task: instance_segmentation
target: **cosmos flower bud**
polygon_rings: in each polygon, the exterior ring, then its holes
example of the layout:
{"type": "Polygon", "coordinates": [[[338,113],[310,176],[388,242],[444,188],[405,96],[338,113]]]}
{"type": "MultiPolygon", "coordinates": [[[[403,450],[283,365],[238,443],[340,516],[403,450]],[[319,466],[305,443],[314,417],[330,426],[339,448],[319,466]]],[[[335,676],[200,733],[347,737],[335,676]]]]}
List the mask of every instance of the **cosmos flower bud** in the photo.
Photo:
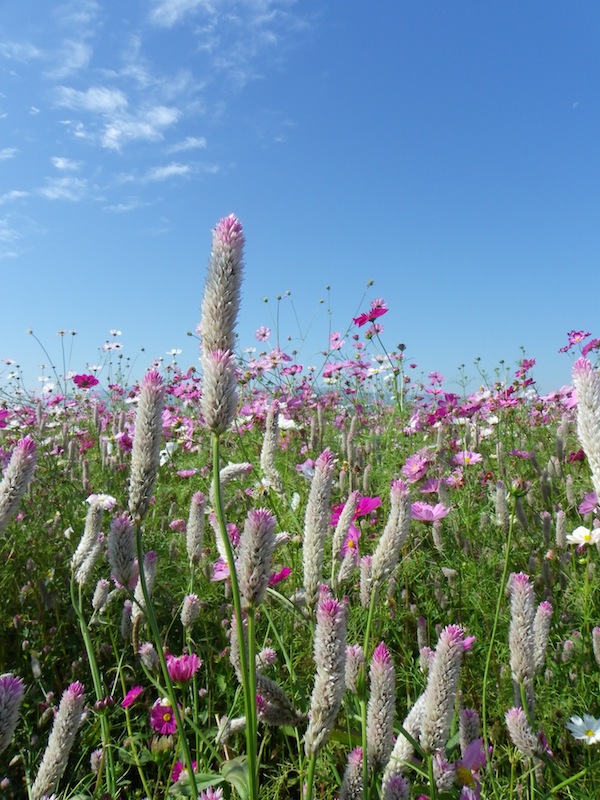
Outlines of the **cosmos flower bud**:
{"type": "Polygon", "coordinates": [[[240,541],[238,564],[238,576],[243,608],[247,609],[258,606],[264,598],[272,572],[272,556],[275,546],[274,530],[275,526],[275,517],[266,509],[255,509],[248,513],[240,541]]]}
{"type": "Polygon", "coordinates": [[[161,375],[155,370],[150,370],[144,377],[140,385],[131,459],[129,491],[129,511],[135,525],[139,525],[149,508],[160,459],[160,449],[162,433],[162,414],[164,403],[165,388],[161,375]]]}
{"type": "Polygon", "coordinates": [[[21,678],[10,673],[0,674],[0,755],[7,748],[11,741],[18,722],[20,706],[23,698],[25,687],[21,678]]]}
{"type": "Polygon", "coordinates": [[[17,510],[21,500],[32,480],[36,465],[37,456],[35,443],[31,437],[26,436],[17,443],[0,483],[0,539],[4,536],[7,527],[11,518],[17,510]]]}
{"type": "Polygon", "coordinates": [[[317,601],[321,582],[324,551],[324,541],[328,530],[329,518],[329,503],[335,460],[332,452],[327,448],[315,461],[315,470],[312,480],[305,515],[303,557],[305,599],[308,609],[313,609],[317,601]]]}
{"type": "Polygon", "coordinates": [[[390,757],[394,743],[393,727],[395,710],[395,673],[391,655],[383,641],[374,650],[370,667],[370,695],[367,710],[367,754],[369,770],[374,771],[378,770],[386,765],[390,757]]]}
{"type": "Polygon", "coordinates": [[[81,722],[84,702],[84,686],[78,682],[74,682],[68,687],[63,694],[53,725],[45,752],[36,778],[31,791],[31,800],[41,800],[41,798],[54,792],[64,773],[75,738],[76,734],[81,722]]]}
{"type": "Polygon", "coordinates": [[[316,754],[326,741],[334,725],[344,692],[346,619],[346,603],[335,600],[325,587],[321,587],[319,602],[317,608],[314,647],[314,659],[316,667],[315,681],[311,698],[309,723],[305,736],[305,753],[308,758],[316,754]]]}

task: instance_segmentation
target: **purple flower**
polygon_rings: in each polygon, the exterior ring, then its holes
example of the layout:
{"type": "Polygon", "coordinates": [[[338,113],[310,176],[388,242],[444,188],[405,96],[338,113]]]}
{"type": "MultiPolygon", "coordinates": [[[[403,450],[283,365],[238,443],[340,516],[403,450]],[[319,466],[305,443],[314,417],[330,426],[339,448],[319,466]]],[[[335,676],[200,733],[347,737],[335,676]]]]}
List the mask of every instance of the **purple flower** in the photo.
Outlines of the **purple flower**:
{"type": "Polygon", "coordinates": [[[19,714],[19,710],[23,697],[25,687],[21,679],[9,673],[0,675],[0,754],[7,748],[11,740],[18,721],[19,714]]]}
{"type": "Polygon", "coordinates": [[[598,504],[598,498],[596,492],[592,492],[585,495],[584,500],[580,504],[578,508],[578,512],[583,515],[585,514],[594,512],[597,508],[598,504]]]}
{"type": "Polygon", "coordinates": [[[169,675],[175,683],[185,683],[189,682],[202,663],[196,654],[183,655],[178,657],[168,654],[166,658],[169,675]]]}
{"type": "Polygon", "coordinates": [[[433,505],[428,504],[422,501],[418,501],[411,504],[411,514],[413,519],[415,519],[426,522],[433,522],[441,519],[448,515],[451,509],[440,503],[433,505]]]}
{"type": "Polygon", "coordinates": [[[176,721],[170,701],[166,698],[159,698],[153,705],[150,716],[150,724],[153,729],[162,735],[169,735],[175,732],[177,727],[176,721]]]}

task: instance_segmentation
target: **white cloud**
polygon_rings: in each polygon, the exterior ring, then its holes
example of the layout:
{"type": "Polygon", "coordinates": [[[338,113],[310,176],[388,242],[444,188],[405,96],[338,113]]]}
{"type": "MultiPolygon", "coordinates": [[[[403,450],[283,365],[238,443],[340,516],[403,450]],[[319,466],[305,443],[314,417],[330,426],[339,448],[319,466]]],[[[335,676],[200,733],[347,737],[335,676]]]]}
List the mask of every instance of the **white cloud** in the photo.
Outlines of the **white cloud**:
{"type": "Polygon", "coordinates": [[[110,123],[106,125],[102,137],[102,146],[115,150],[121,150],[122,146],[128,142],[137,140],[154,141],[162,140],[164,136],[163,130],[176,123],[180,115],[179,109],[159,105],[149,109],[140,111],[137,115],[128,115],[116,116],[110,123]]]}
{"type": "Polygon", "coordinates": [[[101,86],[90,87],[87,91],[83,92],[69,87],[61,86],[57,88],[57,102],[59,106],[77,110],[82,110],[104,114],[111,114],[125,109],[129,103],[125,95],[120,89],[111,89],[101,86]]]}
{"type": "Polygon", "coordinates": [[[7,147],[0,150],[0,161],[5,160],[13,159],[18,152],[18,149],[13,147],[7,147]]]}
{"type": "Polygon", "coordinates": [[[81,165],[81,162],[76,161],[63,157],[58,157],[54,156],[51,160],[54,167],[59,170],[73,170],[75,171],[79,169],[81,165]]]}
{"type": "Polygon", "coordinates": [[[133,197],[124,202],[104,207],[104,210],[116,213],[126,213],[148,205],[139,198],[133,197]]]}
{"type": "Polygon", "coordinates": [[[48,77],[55,78],[63,78],[87,67],[91,59],[93,51],[90,45],[83,41],[79,41],[68,39],[62,43],[60,51],[55,55],[58,65],[54,68],[45,73],[48,77]]]}
{"type": "Polygon", "coordinates": [[[21,62],[25,62],[35,58],[39,58],[42,54],[40,50],[30,43],[24,42],[6,41],[0,43],[0,55],[10,60],[15,60],[21,62]]]}
{"type": "Polygon", "coordinates": [[[168,179],[172,177],[188,175],[190,171],[189,166],[174,162],[162,167],[156,167],[148,171],[144,180],[151,181],[160,181],[168,179]]]}
{"type": "Polygon", "coordinates": [[[81,200],[87,192],[87,180],[71,177],[62,177],[64,178],[48,179],[48,185],[38,190],[40,194],[50,200],[63,200],[75,202],[81,200]]]}
{"type": "Polygon", "coordinates": [[[201,148],[206,148],[207,144],[206,138],[202,137],[195,137],[187,136],[184,140],[169,147],[167,152],[172,153],[181,152],[201,148]]]}
{"type": "Polygon", "coordinates": [[[21,238],[20,234],[12,225],[10,218],[6,217],[4,218],[0,218],[0,242],[7,243],[15,241],[21,238]]]}
{"type": "Polygon", "coordinates": [[[15,200],[21,199],[29,196],[29,193],[27,191],[15,190],[10,191],[0,195],[0,204],[5,204],[15,200]]]}
{"type": "Polygon", "coordinates": [[[213,11],[213,5],[205,0],[158,0],[156,1],[149,17],[153,23],[161,27],[172,27],[178,22],[187,14],[194,11],[200,7],[204,7],[208,11],[213,11]]]}

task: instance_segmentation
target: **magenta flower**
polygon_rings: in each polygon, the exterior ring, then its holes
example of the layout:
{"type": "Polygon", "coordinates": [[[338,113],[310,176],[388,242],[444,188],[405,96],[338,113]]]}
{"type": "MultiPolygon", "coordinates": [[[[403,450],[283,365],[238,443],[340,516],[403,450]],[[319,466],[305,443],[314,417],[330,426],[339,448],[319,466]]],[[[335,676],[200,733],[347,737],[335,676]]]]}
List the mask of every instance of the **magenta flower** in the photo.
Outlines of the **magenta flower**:
{"type": "Polygon", "coordinates": [[[170,701],[166,698],[159,698],[154,704],[151,710],[150,719],[150,724],[153,729],[162,735],[169,735],[175,732],[177,727],[176,721],[170,701]]]}
{"type": "Polygon", "coordinates": [[[591,340],[582,348],[581,353],[583,357],[586,357],[592,350],[596,350],[600,349],[600,338],[595,338],[591,340]]]}
{"type": "Polygon", "coordinates": [[[353,318],[353,322],[359,327],[361,327],[368,323],[372,323],[379,317],[385,314],[388,310],[383,299],[378,298],[372,301],[371,306],[368,312],[364,312],[357,317],[353,318]]]}
{"type": "Polygon", "coordinates": [[[73,376],[73,381],[78,388],[82,389],[86,389],[91,388],[95,386],[99,383],[98,379],[93,375],[87,374],[81,374],[73,376]]]}
{"type": "Polygon", "coordinates": [[[169,524],[169,528],[174,531],[181,533],[186,532],[186,524],[185,520],[181,519],[173,519],[169,524]]]}
{"type": "Polygon", "coordinates": [[[426,522],[433,522],[441,519],[448,515],[451,509],[440,503],[433,505],[431,505],[422,501],[418,501],[411,504],[411,515],[413,519],[415,519],[426,522]]]}
{"type": "MultiPolygon", "coordinates": [[[[179,780],[188,776],[187,769],[181,761],[177,761],[173,767],[171,775],[171,779],[174,784],[179,780]]],[[[195,773],[197,766],[197,762],[193,760],[192,766],[195,773]]]]}
{"type": "MultiPolygon", "coordinates": [[[[357,504],[353,519],[369,514],[382,504],[381,498],[377,496],[373,497],[365,496],[361,496],[358,501],[357,504]]],[[[345,505],[344,503],[333,506],[330,518],[330,525],[337,525],[342,511],[345,505]]]]}
{"type": "Polygon", "coordinates": [[[166,658],[169,675],[174,682],[182,684],[189,682],[195,673],[200,668],[202,662],[196,654],[186,654],[178,657],[168,654],[166,658]]]}
{"type": "Polygon", "coordinates": [[[283,567],[280,571],[272,574],[269,581],[269,585],[273,586],[280,582],[284,580],[291,574],[292,570],[287,567],[283,567]]]}
{"type": "Polygon", "coordinates": [[[143,687],[136,685],[131,688],[127,693],[121,703],[121,707],[124,708],[131,706],[138,697],[143,691],[143,687]]]}
{"type": "Polygon", "coordinates": [[[598,500],[597,496],[595,492],[592,492],[585,495],[584,500],[580,504],[578,508],[578,512],[583,515],[585,514],[594,512],[598,506],[598,500]]]}
{"type": "Polygon", "coordinates": [[[568,338],[568,344],[565,346],[560,348],[558,352],[568,352],[571,348],[580,343],[591,335],[591,333],[582,331],[578,331],[572,330],[567,334],[568,338]]]}
{"type": "Polygon", "coordinates": [[[470,742],[467,746],[463,756],[456,764],[456,777],[462,788],[460,797],[466,800],[479,800],[480,796],[480,783],[478,777],[478,771],[486,762],[486,754],[482,739],[478,738],[470,742]]]}

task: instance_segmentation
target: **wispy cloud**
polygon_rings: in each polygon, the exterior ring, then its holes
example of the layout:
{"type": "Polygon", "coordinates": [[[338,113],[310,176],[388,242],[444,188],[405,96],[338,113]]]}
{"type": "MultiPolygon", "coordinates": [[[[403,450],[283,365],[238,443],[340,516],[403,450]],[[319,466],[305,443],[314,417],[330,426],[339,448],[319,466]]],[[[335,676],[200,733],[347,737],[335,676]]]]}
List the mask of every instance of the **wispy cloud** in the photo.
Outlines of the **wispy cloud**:
{"type": "Polygon", "coordinates": [[[127,97],[121,90],[100,86],[93,86],[85,91],[81,91],[65,86],[58,86],[56,92],[57,104],[61,107],[77,110],[81,110],[108,115],[124,110],[128,105],[127,97]]]}
{"type": "Polygon", "coordinates": [[[150,204],[137,197],[132,197],[120,203],[111,205],[104,206],[104,210],[114,213],[127,213],[149,205],[150,204]]]}
{"type": "Polygon", "coordinates": [[[19,62],[26,62],[41,57],[42,53],[39,49],[32,44],[27,42],[8,41],[0,42],[0,55],[10,60],[15,60],[19,62]]]}
{"type": "Polygon", "coordinates": [[[80,201],[86,195],[88,186],[86,180],[73,177],[60,177],[62,178],[47,179],[47,185],[38,190],[39,194],[50,200],[62,200],[74,202],[80,201]]]}
{"type": "Polygon", "coordinates": [[[156,167],[149,170],[145,177],[144,181],[163,181],[173,177],[178,177],[188,175],[190,172],[190,166],[174,162],[161,167],[156,167]]]}
{"type": "Polygon", "coordinates": [[[214,4],[205,0],[155,0],[150,15],[150,19],[153,24],[162,27],[172,27],[190,13],[200,8],[204,8],[212,12],[214,4]]]}
{"type": "Polygon", "coordinates": [[[81,162],[70,159],[65,157],[61,157],[55,156],[51,160],[54,167],[59,170],[64,171],[75,171],[79,170],[81,166],[81,162]]]}
{"type": "Polygon", "coordinates": [[[11,190],[1,195],[0,196],[0,204],[6,204],[12,202],[16,200],[23,199],[29,196],[29,192],[20,190],[11,190]]]}
{"type": "Polygon", "coordinates": [[[8,160],[14,158],[18,152],[18,149],[14,147],[7,147],[0,150],[0,160],[8,160]]]}
{"type": "Polygon", "coordinates": [[[176,108],[159,105],[151,108],[140,110],[135,114],[117,116],[106,126],[102,135],[102,145],[107,148],[119,151],[126,143],[137,140],[154,141],[159,141],[163,139],[165,129],[175,124],[180,116],[180,111],[176,108]]]}
{"type": "Polygon", "coordinates": [[[84,69],[88,67],[93,53],[93,49],[87,42],[70,39],[65,39],[62,43],[54,58],[58,63],[52,68],[45,73],[47,77],[58,79],[66,77],[84,69]]]}
{"type": "Polygon", "coordinates": [[[203,137],[196,137],[188,136],[183,140],[171,146],[167,149],[167,152],[172,153],[182,152],[197,149],[204,149],[207,145],[207,140],[203,137]]]}

